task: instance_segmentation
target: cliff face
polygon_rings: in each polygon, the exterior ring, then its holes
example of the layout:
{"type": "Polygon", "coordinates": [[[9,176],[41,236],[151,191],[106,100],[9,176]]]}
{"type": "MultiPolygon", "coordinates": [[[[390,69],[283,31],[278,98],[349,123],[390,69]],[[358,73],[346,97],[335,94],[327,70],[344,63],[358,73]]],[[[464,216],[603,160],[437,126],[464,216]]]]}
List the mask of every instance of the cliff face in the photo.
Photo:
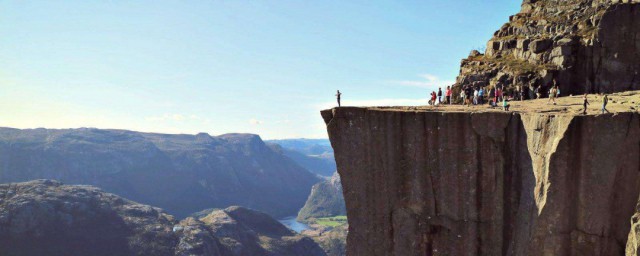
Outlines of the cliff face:
{"type": "Polygon", "coordinates": [[[207,134],[187,135],[154,134],[120,130],[82,129],[29,129],[25,130],[0,128],[0,183],[29,181],[35,179],[53,179],[72,184],[88,184],[139,202],[160,207],[181,218],[198,211],[209,208],[225,208],[235,204],[263,211],[277,217],[295,215],[304,204],[313,185],[319,181],[317,177],[295,163],[290,159],[267,146],[257,135],[245,134],[230,134],[219,136],[211,136],[207,134]]]}
{"type": "Polygon", "coordinates": [[[520,13],[511,16],[509,22],[502,26],[488,43],[484,55],[474,50],[470,56],[462,61],[460,73],[456,83],[457,88],[468,86],[505,86],[511,91],[521,88],[531,89],[542,85],[545,92],[555,79],[564,95],[588,92],[615,92],[640,89],[640,64],[637,60],[640,56],[640,1],[634,0],[619,1],[615,0],[524,0],[520,13]]]}
{"type": "Polygon", "coordinates": [[[636,237],[628,232],[640,190],[640,113],[630,112],[596,116],[590,115],[579,116],[569,113],[441,112],[414,109],[352,108],[348,107],[322,111],[335,153],[338,168],[342,181],[349,220],[347,255],[623,255],[628,237],[636,237]]]}

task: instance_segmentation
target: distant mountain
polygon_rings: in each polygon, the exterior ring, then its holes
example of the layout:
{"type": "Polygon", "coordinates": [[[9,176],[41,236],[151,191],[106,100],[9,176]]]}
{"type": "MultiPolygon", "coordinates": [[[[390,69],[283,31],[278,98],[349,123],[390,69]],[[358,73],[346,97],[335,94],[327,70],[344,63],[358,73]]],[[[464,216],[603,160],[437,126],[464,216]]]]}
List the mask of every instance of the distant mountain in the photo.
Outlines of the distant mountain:
{"type": "Polygon", "coordinates": [[[65,185],[57,181],[45,180],[39,180],[21,183],[0,184],[0,255],[34,256],[39,255],[57,256],[71,254],[80,256],[89,255],[104,256],[137,255],[172,256],[255,256],[294,256],[299,255],[322,256],[327,254],[311,239],[294,233],[266,214],[240,207],[232,207],[222,210],[218,210],[201,219],[189,218],[179,222],[158,208],[136,203],[91,186],[65,185]]]}
{"type": "Polygon", "coordinates": [[[271,140],[267,141],[268,144],[273,145],[275,150],[280,151],[285,155],[290,158],[303,167],[316,174],[327,177],[331,176],[336,170],[336,165],[333,153],[333,150],[328,139],[288,139],[284,140],[271,140]]]}
{"type": "Polygon", "coordinates": [[[59,130],[43,129],[33,129],[23,130],[0,127],[0,183],[28,181],[35,179],[55,179],[70,184],[85,184],[97,186],[105,190],[136,201],[164,208],[170,213],[180,217],[208,208],[225,208],[235,204],[263,211],[276,217],[294,216],[304,204],[311,188],[319,179],[284,155],[271,149],[257,135],[245,134],[229,134],[215,137],[203,133],[196,135],[177,135],[146,133],[121,130],[105,130],[88,128],[59,130]]]}
{"type": "Polygon", "coordinates": [[[304,206],[300,211],[297,218],[300,221],[305,221],[311,218],[331,217],[341,215],[346,215],[346,208],[339,174],[335,172],[331,179],[326,181],[321,182],[313,186],[310,196],[304,206]]]}

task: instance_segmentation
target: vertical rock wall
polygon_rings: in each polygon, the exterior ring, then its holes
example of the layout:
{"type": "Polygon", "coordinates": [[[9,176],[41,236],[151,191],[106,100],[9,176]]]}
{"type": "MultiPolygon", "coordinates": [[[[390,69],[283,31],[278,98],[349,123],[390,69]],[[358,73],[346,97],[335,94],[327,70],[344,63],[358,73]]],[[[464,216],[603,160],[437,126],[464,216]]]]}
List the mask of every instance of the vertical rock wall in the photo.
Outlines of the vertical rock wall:
{"type": "Polygon", "coordinates": [[[631,220],[640,190],[640,116],[634,113],[598,116],[584,116],[504,113],[457,113],[398,111],[388,109],[340,108],[321,112],[329,132],[343,186],[350,226],[346,252],[351,256],[364,255],[622,255],[625,250],[631,220]]]}

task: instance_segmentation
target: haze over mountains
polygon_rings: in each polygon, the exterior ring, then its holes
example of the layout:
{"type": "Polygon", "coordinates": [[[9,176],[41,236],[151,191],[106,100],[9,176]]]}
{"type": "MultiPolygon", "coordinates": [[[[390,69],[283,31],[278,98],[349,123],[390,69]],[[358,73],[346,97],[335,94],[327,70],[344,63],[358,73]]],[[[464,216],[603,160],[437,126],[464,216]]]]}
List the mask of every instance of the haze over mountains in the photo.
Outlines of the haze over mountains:
{"type": "Polygon", "coordinates": [[[336,166],[332,147],[328,139],[285,139],[283,140],[270,140],[266,142],[276,150],[280,151],[285,155],[295,161],[303,167],[316,174],[327,177],[331,177],[336,170],[336,166]]]}
{"type": "Polygon", "coordinates": [[[159,207],[180,218],[207,208],[223,208],[234,205],[248,207],[265,212],[275,217],[294,216],[304,204],[312,186],[319,181],[317,177],[288,158],[265,144],[258,135],[242,134],[230,134],[219,136],[212,136],[203,133],[195,135],[177,135],[145,133],[122,130],[105,130],[88,128],[59,130],[47,129],[21,129],[0,128],[0,183],[19,182],[37,179],[53,179],[69,184],[83,184],[94,185],[105,190],[135,201],[159,207]]]}

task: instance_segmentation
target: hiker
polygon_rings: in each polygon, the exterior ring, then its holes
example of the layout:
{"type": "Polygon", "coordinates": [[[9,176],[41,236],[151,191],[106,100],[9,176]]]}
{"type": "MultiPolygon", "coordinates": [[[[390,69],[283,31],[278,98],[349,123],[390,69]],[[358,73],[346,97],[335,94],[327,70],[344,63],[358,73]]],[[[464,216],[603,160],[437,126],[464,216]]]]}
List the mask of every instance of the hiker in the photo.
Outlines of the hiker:
{"type": "Polygon", "coordinates": [[[476,87],[473,92],[473,104],[476,105],[478,104],[478,88],[476,87]]]}
{"type": "Polygon", "coordinates": [[[585,93],[583,97],[583,115],[586,115],[587,111],[587,107],[589,104],[587,97],[587,93],[585,93]]]}
{"type": "Polygon", "coordinates": [[[555,98],[557,94],[557,90],[555,86],[551,88],[549,92],[549,98],[548,103],[552,101],[555,106],[556,104],[555,98]]]}
{"type": "Polygon", "coordinates": [[[483,103],[484,95],[484,88],[482,87],[481,86],[478,92],[478,104],[483,105],[484,101],[483,103]]]}
{"type": "Polygon", "coordinates": [[[451,101],[452,91],[450,87],[451,86],[447,86],[447,88],[445,92],[445,96],[446,102],[447,103],[450,105],[452,104],[451,101]]]}
{"type": "Polygon", "coordinates": [[[491,86],[488,93],[488,97],[490,105],[496,104],[495,103],[495,87],[491,86]]]}
{"type": "Polygon", "coordinates": [[[464,105],[466,102],[466,88],[461,88],[460,95],[460,97],[462,100],[461,104],[464,105]]]}
{"type": "Polygon", "coordinates": [[[341,107],[341,93],[338,89],[337,91],[337,94],[335,95],[337,98],[338,107],[341,107]]]}
{"type": "Polygon", "coordinates": [[[472,97],[471,99],[473,91],[471,87],[469,85],[465,90],[465,94],[466,102],[465,102],[469,108],[470,104],[471,106],[472,97]]]}
{"type": "Polygon", "coordinates": [[[431,96],[431,103],[432,105],[436,105],[436,95],[435,91],[432,91],[431,96]]]}
{"type": "Polygon", "coordinates": [[[501,100],[502,102],[503,92],[502,87],[498,87],[496,90],[496,97],[495,101],[497,105],[501,100]]]}
{"type": "Polygon", "coordinates": [[[442,103],[442,99],[443,93],[441,89],[441,88],[440,86],[437,94],[438,104],[438,105],[442,103]]]}
{"type": "Polygon", "coordinates": [[[508,105],[507,98],[506,96],[503,96],[502,107],[503,105],[503,110],[505,111],[509,111],[510,105],[509,103],[508,105]]]}
{"type": "Polygon", "coordinates": [[[541,94],[540,90],[542,86],[537,86],[535,90],[536,99],[540,99],[541,98],[541,94]]]}
{"type": "Polygon", "coordinates": [[[604,94],[603,100],[602,103],[602,113],[603,115],[606,111],[606,113],[610,113],[606,108],[606,106],[608,102],[608,98],[607,94],[604,94]]]}

